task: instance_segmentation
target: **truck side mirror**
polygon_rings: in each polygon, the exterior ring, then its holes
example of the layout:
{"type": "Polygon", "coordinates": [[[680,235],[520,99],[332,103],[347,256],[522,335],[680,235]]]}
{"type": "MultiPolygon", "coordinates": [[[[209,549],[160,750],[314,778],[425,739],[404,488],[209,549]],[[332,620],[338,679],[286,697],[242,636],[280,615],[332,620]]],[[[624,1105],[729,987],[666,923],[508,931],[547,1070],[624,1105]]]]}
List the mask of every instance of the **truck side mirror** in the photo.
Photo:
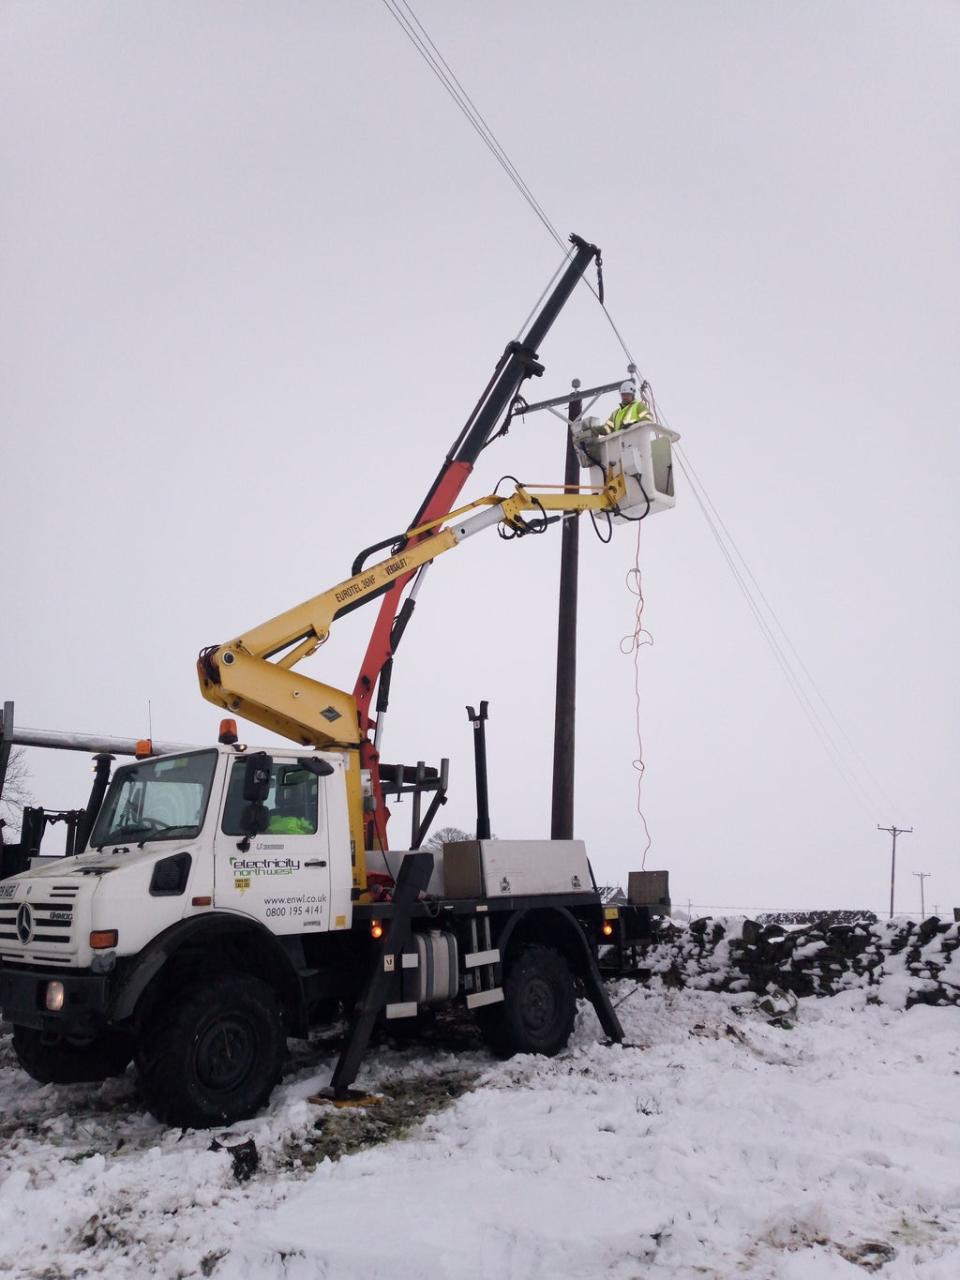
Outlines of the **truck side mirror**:
{"type": "Polygon", "coordinates": [[[269,810],[262,803],[250,802],[244,806],[241,814],[240,825],[244,836],[248,839],[264,833],[268,828],[270,820],[269,810]]]}
{"type": "Polygon", "coordinates": [[[249,805],[263,806],[269,793],[271,781],[272,759],[266,752],[257,752],[248,757],[245,763],[243,787],[243,800],[249,805]]]}
{"type": "Polygon", "coordinates": [[[321,777],[328,776],[334,773],[334,767],[327,761],[311,757],[303,757],[297,759],[297,765],[302,769],[317,777],[321,777]]]}

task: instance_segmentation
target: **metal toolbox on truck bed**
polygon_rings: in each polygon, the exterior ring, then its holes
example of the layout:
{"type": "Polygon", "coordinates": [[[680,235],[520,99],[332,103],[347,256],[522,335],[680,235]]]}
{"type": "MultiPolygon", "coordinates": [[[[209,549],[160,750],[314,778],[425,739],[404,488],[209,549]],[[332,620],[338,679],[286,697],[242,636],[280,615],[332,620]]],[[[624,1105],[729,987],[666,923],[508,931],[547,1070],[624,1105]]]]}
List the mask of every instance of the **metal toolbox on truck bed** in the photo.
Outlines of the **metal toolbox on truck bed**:
{"type": "Polygon", "coordinates": [[[445,897],[452,898],[505,897],[593,892],[593,883],[583,840],[472,840],[447,843],[443,845],[443,876],[445,897]]]}

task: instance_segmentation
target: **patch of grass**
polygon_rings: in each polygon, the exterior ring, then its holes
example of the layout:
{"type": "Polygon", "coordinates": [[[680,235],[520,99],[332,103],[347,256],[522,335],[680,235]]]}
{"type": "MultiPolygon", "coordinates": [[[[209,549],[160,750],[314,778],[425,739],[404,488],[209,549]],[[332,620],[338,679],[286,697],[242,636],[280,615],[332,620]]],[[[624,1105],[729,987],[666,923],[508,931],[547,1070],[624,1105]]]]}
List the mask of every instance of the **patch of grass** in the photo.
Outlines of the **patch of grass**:
{"type": "Polygon", "coordinates": [[[77,1233],[76,1244],[77,1249],[100,1249],[112,1245],[118,1245],[124,1248],[133,1242],[130,1233],[117,1218],[106,1218],[94,1213],[77,1233]]]}
{"type": "Polygon", "coordinates": [[[884,1242],[876,1241],[865,1241],[855,1246],[835,1246],[836,1252],[847,1261],[871,1273],[879,1271],[897,1256],[897,1252],[894,1247],[884,1242]]]}
{"type": "Polygon", "coordinates": [[[379,1090],[383,1097],[378,1103],[365,1107],[337,1108],[331,1105],[324,1106],[311,1131],[289,1138],[284,1146],[283,1163],[288,1167],[299,1166],[309,1171],[326,1158],[335,1160],[363,1149],[403,1138],[428,1115],[442,1111],[473,1086],[480,1072],[476,1071],[451,1071],[424,1079],[397,1079],[383,1083],[379,1090]]]}

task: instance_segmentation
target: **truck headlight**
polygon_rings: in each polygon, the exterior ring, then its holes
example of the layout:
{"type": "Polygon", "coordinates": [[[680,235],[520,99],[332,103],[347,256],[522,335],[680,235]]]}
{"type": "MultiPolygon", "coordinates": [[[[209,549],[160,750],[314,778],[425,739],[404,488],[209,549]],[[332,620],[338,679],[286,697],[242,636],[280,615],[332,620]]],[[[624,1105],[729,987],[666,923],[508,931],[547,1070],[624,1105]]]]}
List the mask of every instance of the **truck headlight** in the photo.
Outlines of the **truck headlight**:
{"type": "Polygon", "coordinates": [[[45,1005],[47,1010],[53,1012],[58,1012],[62,1010],[65,999],[65,992],[63,983],[57,980],[53,980],[46,983],[45,1000],[45,1005]]]}

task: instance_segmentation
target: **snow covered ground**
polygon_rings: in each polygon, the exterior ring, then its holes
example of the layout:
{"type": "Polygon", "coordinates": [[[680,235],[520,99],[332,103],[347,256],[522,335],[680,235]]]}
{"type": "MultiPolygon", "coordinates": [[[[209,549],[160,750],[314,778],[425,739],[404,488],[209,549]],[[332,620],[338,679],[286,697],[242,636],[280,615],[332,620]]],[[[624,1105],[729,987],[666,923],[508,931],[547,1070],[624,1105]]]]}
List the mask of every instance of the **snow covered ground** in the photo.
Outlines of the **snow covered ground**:
{"type": "Polygon", "coordinates": [[[553,1061],[526,1057],[499,1064],[472,1043],[382,1048],[370,1057],[362,1082],[388,1094],[383,1106],[350,1113],[307,1101],[328,1079],[334,1056],[324,1045],[300,1048],[269,1110],[256,1120],[213,1134],[164,1129],[139,1110],[131,1074],[102,1086],[36,1087],[16,1069],[6,1037],[0,1044],[0,1275],[52,1280],[68,1277],[213,1276],[220,1280],[307,1280],[572,1277],[781,1278],[881,1276],[949,1280],[960,1278],[960,1010],[921,1006],[905,1011],[867,1004],[862,991],[802,1001],[793,1031],[768,1025],[750,997],[623,983],[615,989],[629,1044],[604,1047],[592,1011],[583,1009],[571,1048],[553,1061]],[[249,1138],[256,1142],[260,1164],[247,1181],[237,1181],[229,1148],[249,1138]],[[361,1141],[373,1144],[330,1160],[361,1141]]]}

